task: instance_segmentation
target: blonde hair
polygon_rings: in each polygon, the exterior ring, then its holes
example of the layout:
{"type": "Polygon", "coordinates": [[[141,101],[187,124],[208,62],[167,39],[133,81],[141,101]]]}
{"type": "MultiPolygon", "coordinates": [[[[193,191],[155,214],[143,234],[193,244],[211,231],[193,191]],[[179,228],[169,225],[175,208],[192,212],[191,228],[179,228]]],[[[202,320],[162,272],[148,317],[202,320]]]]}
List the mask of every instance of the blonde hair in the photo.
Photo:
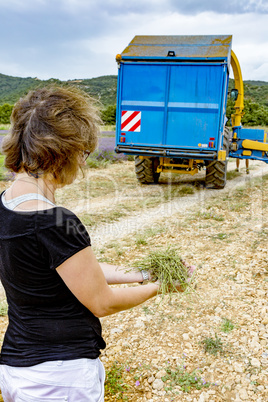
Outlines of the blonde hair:
{"type": "Polygon", "coordinates": [[[100,120],[99,113],[92,100],[87,94],[73,87],[50,86],[31,91],[16,103],[13,109],[11,117],[11,131],[4,139],[2,145],[2,151],[5,155],[5,166],[10,170],[16,173],[25,171],[29,174],[37,177],[41,174],[46,175],[51,175],[57,183],[62,185],[69,184],[74,180],[78,172],[83,151],[94,151],[97,145],[100,120]]]}

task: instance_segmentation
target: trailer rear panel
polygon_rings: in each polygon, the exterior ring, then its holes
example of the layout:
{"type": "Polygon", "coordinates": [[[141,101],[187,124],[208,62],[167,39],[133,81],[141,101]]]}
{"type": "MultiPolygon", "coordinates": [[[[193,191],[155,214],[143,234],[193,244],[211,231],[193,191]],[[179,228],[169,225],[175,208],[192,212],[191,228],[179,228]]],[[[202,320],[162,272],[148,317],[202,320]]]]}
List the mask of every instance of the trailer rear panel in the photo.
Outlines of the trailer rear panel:
{"type": "Polygon", "coordinates": [[[118,78],[117,131],[117,150],[130,153],[142,154],[152,150],[154,154],[164,155],[171,154],[193,154],[197,157],[205,157],[213,158],[222,145],[221,140],[225,122],[225,110],[228,84],[231,37],[224,37],[223,43],[214,37],[178,37],[136,37],[122,54],[118,78]],[[201,38],[204,43],[200,43],[201,38]]]}

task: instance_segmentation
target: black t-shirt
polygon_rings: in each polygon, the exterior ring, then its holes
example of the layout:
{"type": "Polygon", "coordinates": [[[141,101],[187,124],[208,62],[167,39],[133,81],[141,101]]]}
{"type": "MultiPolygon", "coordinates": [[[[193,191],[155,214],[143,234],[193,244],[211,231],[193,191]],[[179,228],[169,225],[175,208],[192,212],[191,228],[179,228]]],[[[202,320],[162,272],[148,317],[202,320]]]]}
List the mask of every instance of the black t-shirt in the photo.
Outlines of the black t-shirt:
{"type": "Polygon", "coordinates": [[[4,207],[0,196],[0,278],[5,289],[7,298],[9,323],[5,336],[0,357],[0,363],[19,367],[35,365],[45,361],[64,360],[83,358],[97,358],[101,351],[106,345],[102,338],[100,321],[86,307],[82,305],[65,284],[55,269],[71,256],[90,245],[90,238],[85,228],[79,219],[67,209],[58,207],[42,211],[30,212],[24,212],[12,211],[4,207]]]}

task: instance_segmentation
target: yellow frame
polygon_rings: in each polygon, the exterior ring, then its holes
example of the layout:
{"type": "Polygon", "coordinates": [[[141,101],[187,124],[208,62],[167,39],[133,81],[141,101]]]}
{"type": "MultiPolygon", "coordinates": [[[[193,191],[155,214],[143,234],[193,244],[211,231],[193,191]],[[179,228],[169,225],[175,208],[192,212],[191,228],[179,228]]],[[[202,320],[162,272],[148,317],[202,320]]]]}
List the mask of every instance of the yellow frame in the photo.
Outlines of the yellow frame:
{"type": "Polygon", "coordinates": [[[241,125],[241,119],[244,113],[243,114],[244,104],[244,89],[242,77],[242,74],[239,62],[233,50],[231,50],[231,64],[234,75],[235,85],[235,89],[239,90],[238,91],[238,97],[235,103],[235,112],[232,116],[232,127],[239,126],[241,125]]]}
{"type": "Polygon", "coordinates": [[[257,141],[249,140],[245,139],[242,143],[243,148],[254,150],[262,151],[267,152],[268,152],[268,144],[266,143],[262,143],[257,141]]]}
{"type": "Polygon", "coordinates": [[[170,158],[163,157],[159,157],[160,161],[159,166],[158,165],[156,172],[158,173],[165,172],[169,172],[172,170],[166,168],[170,167],[175,168],[173,172],[184,174],[188,174],[193,175],[197,173],[199,171],[197,167],[196,168],[197,163],[202,162],[204,162],[200,160],[196,160],[190,159],[188,165],[184,164],[171,164],[170,162],[170,158]]]}

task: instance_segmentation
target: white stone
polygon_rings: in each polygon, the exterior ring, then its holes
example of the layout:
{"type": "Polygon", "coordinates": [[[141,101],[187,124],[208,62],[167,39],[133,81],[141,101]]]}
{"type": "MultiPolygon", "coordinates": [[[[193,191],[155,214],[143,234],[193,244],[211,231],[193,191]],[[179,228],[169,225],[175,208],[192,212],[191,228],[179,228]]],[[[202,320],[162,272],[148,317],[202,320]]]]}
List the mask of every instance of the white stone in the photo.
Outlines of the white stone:
{"type": "Polygon", "coordinates": [[[123,332],[122,328],[118,327],[116,328],[112,328],[110,332],[111,335],[118,333],[122,333],[123,332]]]}
{"type": "Polygon", "coordinates": [[[251,363],[252,366],[255,367],[259,368],[261,366],[260,361],[256,358],[252,358],[251,363]]]}
{"type": "Polygon", "coordinates": [[[207,394],[210,395],[215,395],[216,393],[216,391],[214,390],[211,390],[207,391],[207,394]]]}
{"type": "Polygon", "coordinates": [[[239,397],[243,400],[248,401],[249,399],[249,397],[246,389],[242,388],[239,390],[239,397]]]}
{"type": "Polygon", "coordinates": [[[158,390],[159,390],[163,389],[164,385],[163,381],[160,379],[155,379],[155,380],[152,384],[153,389],[158,390]]]}
{"type": "Polygon", "coordinates": [[[204,393],[202,393],[199,398],[198,402],[205,402],[206,401],[204,393]]]}
{"type": "Polygon", "coordinates": [[[240,364],[236,362],[234,362],[233,366],[234,370],[238,373],[243,373],[244,369],[242,365],[243,364],[240,364]]]}
{"type": "Polygon", "coordinates": [[[136,328],[140,328],[145,327],[145,325],[143,321],[139,321],[139,320],[135,323],[134,327],[136,328]]]}
{"type": "Polygon", "coordinates": [[[184,338],[182,339],[186,341],[190,340],[190,337],[188,333],[185,333],[181,336],[184,338]]]}
{"type": "Polygon", "coordinates": [[[249,346],[250,348],[256,350],[254,351],[259,351],[261,349],[261,345],[259,343],[256,338],[254,338],[250,341],[249,342],[249,346]]]}
{"type": "Polygon", "coordinates": [[[266,325],[267,323],[268,325],[268,314],[267,317],[266,315],[262,321],[262,324],[266,325]]]}
{"type": "Polygon", "coordinates": [[[264,387],[263,385],[259,385],[258,387],[257,385],[257,389],[261,392],[263,392],[265,388],[264,387]]]}
{"type": "Polygon", "coordinates": [[[160,370],[155,376],[156,379],[160,379],[166,375],[166,371],[164,370],[160,370]]]}

